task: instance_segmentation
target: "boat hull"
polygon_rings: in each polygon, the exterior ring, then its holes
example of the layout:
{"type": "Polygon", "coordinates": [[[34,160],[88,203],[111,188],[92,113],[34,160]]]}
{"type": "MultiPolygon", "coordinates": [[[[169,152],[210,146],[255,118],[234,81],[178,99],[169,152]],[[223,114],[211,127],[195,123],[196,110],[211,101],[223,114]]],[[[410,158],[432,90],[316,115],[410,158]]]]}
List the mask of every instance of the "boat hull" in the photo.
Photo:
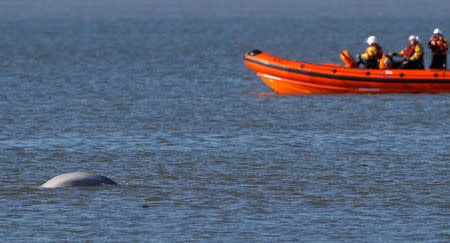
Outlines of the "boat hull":
{"type": "Polygon", "coordinates": [[[445,70],[388,70],[366,69],[348,68],[335,64],[324,64],[320,65],[294,61],[283,59],[255,50],[244,55],[244,62],[250,69],[254,70],[263,81],[277,93],[282,94],[335,94],[358,93],[362,94],[379,93],[439,93],[450,92],[450,72],[445,70]]]}

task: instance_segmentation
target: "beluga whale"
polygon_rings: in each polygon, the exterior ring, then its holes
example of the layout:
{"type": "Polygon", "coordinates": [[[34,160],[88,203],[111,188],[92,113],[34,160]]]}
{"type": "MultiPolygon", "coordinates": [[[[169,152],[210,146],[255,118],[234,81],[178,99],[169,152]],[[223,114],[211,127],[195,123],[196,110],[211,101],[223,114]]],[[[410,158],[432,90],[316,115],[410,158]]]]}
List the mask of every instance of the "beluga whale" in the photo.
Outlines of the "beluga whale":
{"type": "Polygon", "coordinates": [[[56,176],[51,179],[42,185],[40,186],[43,188],[71,187],[95,186],[106,185],[118,185],[114,181],[108,178],[94,173],[82,172],[70,172],[72,173],[67,173],[56,176]]]}

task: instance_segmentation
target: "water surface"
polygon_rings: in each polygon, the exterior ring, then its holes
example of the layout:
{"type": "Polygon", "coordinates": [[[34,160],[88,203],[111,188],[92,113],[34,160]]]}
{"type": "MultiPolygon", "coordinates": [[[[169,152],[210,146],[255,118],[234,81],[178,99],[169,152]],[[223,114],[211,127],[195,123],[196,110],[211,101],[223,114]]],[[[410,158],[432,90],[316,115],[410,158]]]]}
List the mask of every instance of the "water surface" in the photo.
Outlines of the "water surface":
{"type": "Polygon", "coordinates": [[[450,33],[447,16],[426,20],[422,17],[391,17],[379,19],[356,14],[348,17],[269,18],[265,17],[141,18],[32,17],[15,19],[3,18],[0,22],[0,121],[0,200],[2,224],[0,236],[4,241],[149,241],[162,242],[185,241],[255,241],[262,242],[285,241],[431,241],[444,242],[449,240],[449,204],[450,98],[448,94],[421,94],[297,96],[277,96],[250,70],[243,65],[242,58],[246,51],[257,48],[284,58],[316,63],[329,62],[341,63],[338,54],[344,48],[356,53],[365,49],[364,39],[374,33],[386,50],[398,50],[404,46],[408,36],[414,32],[426,39],[436,25],[450,33]],[[74,171],[96,172],[117,181],[120,186],[47,190],[36,188],[56,175],[74,171]]]}

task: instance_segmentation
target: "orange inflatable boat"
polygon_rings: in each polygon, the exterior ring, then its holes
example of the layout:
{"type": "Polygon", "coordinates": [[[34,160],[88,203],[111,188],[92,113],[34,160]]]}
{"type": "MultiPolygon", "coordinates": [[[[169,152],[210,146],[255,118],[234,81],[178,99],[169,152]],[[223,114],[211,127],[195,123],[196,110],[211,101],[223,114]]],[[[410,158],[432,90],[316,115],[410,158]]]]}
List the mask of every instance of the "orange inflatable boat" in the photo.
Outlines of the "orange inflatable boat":
{"type": "Polygon", "coordinates": [[[248,67],[256,72],[259,77],[278,94],[334,94],[357,93],[365,94],[372,93],[439,93],[450,92],[450,71],[437,69],[418,70],[390,69],[386,66],[381,67],[387,69],[360,69],[355,67],[351,60],[344,60],[347,56],[341,56],[346,63],[346,67],[336,64],[313,64],[282,59],[257,50],[254,50],[245,54],[244,58],[244,62],[248,67]]]}

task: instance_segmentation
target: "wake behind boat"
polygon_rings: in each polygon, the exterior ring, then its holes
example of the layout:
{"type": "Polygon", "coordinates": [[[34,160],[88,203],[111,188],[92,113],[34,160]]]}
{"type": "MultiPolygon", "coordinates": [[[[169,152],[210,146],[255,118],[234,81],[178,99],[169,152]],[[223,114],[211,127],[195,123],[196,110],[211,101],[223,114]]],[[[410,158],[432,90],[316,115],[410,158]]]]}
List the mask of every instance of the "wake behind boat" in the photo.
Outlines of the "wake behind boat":
{"type": "Polygon", "coordinates": [[[244,62],[248,67],[256,72],[259,77],[278,94],[334,94],[357,93],[365,94],[372,93],[439,93],[450,92],[450,71],[443,69],[426,69],[428,70],[410,69],[362,69],[345,67],[338,64],[313,64],[289,60],[276,57],[258,50],[254,50],[245,54],[244,58],[244,62]]]}

